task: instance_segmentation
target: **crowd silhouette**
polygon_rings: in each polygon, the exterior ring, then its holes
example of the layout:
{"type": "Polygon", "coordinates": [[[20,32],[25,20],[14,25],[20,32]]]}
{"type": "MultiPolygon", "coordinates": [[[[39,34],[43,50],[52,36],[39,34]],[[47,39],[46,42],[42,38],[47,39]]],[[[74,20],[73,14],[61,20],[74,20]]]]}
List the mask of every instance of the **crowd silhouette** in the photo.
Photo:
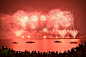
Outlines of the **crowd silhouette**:
{"type": "Polygon", "coordinates": [[[51,51],[53,52],[47,51],[49,52],[43,52],[37,51],[35,50],[30,52],[30,51],[25,50],[25,52],[17,51],[16,51],[11,48],[5,48],[3,45],[2,48],[0,50],[0,57],[86,57],[86,42],[82,43],[84,44],[80,44],[74,48],[70,49],[72,50],[64,51],[63,53],[56,51],[57,52],[51,51]]]}

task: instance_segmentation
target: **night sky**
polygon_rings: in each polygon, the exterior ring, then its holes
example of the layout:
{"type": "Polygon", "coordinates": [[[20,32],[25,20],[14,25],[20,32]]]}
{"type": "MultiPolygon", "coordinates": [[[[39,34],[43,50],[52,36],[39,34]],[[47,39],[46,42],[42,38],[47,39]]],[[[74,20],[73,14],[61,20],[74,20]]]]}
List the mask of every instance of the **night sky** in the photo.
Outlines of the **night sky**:
{"type": "MultiPolygon", "coordinates": [[[[86,1],[84,0],[40,0],[42,1],[38,0],[27,0],[29,1],[21,0],[0,0],[0,8],[1,12],[3,12],[5,14],[12,15],[13,14],[18,10],[23,10],[27,12],[30,11],[36,11],[41,12],[39,11],[46,13],[50,10],[56,8],[58,8],[62,10],[73,10],[73,12],[75,20],[74,23],[75,21],[75,29],[79,30],[81,32],[78,32],[83,34],[84,32],[86,35],[86,1]]],[[[0,24],[2,22],[0,19],[0,24]]],[[[1,24],[0,26],[2,26],[1,24]]]]}

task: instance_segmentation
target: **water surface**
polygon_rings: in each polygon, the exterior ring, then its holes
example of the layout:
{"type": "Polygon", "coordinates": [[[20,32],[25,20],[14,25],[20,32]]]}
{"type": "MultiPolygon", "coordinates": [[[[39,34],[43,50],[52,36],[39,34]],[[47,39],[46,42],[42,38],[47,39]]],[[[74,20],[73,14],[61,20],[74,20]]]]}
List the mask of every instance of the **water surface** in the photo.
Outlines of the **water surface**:
{"type": "Polygon", "coordinates": [[[81,44],[85,42],[86,40],[86,39],[0,39],[0,48],[3,46],[14,49],[20,51],[18,50],[22,51],[26,51],[25,50],[31,51],[35,49],[37,51],[43,52],[54,51],[61,51],[62,52],[66,50],[69,50],[74,47],[78,46],[78,44],[81,44]],[[79,43],[74,44],[70,44],[71,40],[72,41],[74,42],[74,41],[79,43]],[[25,43],[28,41],[33,41],[36,43],[25,43]],[[60,43],[56,43],[53,41],[57,41],[55,40],[60,41],[62,42],[60,43]],[[18,44],[12,44],[12,42],[18,42],[18,44]]]}

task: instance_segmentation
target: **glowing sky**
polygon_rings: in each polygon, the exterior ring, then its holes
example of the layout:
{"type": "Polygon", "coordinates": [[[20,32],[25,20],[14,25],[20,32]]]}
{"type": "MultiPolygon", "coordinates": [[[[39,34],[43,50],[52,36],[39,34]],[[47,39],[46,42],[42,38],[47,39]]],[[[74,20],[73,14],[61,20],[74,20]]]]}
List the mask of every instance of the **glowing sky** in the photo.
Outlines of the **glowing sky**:
{"type": "MultiPolygon", "coordinates": [[[[50,10],[56,8],[58,8],[62,10],[71,10],[73,12],[74,16],[75,24],[74,24],[76,29],[79,30],[80,33],[86,33],[86,5],[85,7],[86,4],[84,0],[78,0],[80,1],[75,0],[77,1],[73,0],[69,0],[71,1],[65,0],[57,0],[59,1],[53,0],[54,1],[48,0],[50,1],[46,0],[48,1],[43,0],[43,1],[36,0],[35,2],[35,0],[29,1],[31,0],[27,1],[21,0],[22,1],[18,0],[17,1],[15,0],[9,1],[5,0],[1,0],[0,3],[0,10],[5,14],[3,15],[4,17],[6,13],[6,18],[3,17],[3,20],[0,19],[1,20],[0,23],[1,23],[0,26],[0,30],[3,36],[4,32],[4,31],[8,33],[8,34],[5,35],[11,35],[10,31],[11,33],[13,30],[11,29],[15,29],[13,27],[17,26],[13,23],[14,22],[8,23],[13,20],[9,19],[12,14],[13,14],[17,11],[19,10],[23,10],[27,12],[31,12],[36,11],[45,13],[44,14],[40,17],[43,18],[42,17],[45,18],[45,16],[42,16],[44,15],[50,10]],[[11,26],[9,26],[9,24],[14,24],[11,26]],[[4,26],[2,26],[3,23],[4,26]],[[7,28],[4,27],[9,27],[7,28]],[[3,27],[4,29],[2,30],[3,27]],[[7,17],[8,19],[6,19],[7,17]],[[8,22],[6,22],[7,20],[8,22]]],[[[46,19],[40,19],[43,20],[44,20],[46,19]]],[[[23,22],[22,19],[21,21],[23,22]]],[[[15,30],[17,29],[16,27],[15,30]]],[[[24,29],[23,27],[22,29],[24,29]]],[[[27,20],[27,17],[26,18],[27,20]]]]}

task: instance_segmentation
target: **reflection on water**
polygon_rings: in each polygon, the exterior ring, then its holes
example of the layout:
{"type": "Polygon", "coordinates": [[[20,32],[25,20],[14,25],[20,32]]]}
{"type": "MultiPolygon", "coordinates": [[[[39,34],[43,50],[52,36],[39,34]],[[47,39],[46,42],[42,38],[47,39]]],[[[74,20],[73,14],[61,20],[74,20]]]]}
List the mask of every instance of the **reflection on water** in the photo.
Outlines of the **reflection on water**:
{"type": "Polygon", "coordinates": [[[86,41],[86,39],[0,39],[0,48],[3,46],[14,49],[20,51],[18,50],[22,51],[27,50],[31,51],[35,49],[37,51],[45,52],[50,51],[62,51],[62,52],[66,50],[69,50],[73,47],[79,46],[77,45],[80,44],[86,41]],[[70,42],[73,42],[71,41],[77,42],[79,43],[74,44],[70,44],[70,42]],[[33,41],[36,43],[25,43],[28,41],[33,41]],[[56,43],[53,41],[57,41],[55,40],[60,41],[62,42],[60,43],[56,43]],[[18,42],[18,44],[12,44],[12,42],[18,42]]]}

